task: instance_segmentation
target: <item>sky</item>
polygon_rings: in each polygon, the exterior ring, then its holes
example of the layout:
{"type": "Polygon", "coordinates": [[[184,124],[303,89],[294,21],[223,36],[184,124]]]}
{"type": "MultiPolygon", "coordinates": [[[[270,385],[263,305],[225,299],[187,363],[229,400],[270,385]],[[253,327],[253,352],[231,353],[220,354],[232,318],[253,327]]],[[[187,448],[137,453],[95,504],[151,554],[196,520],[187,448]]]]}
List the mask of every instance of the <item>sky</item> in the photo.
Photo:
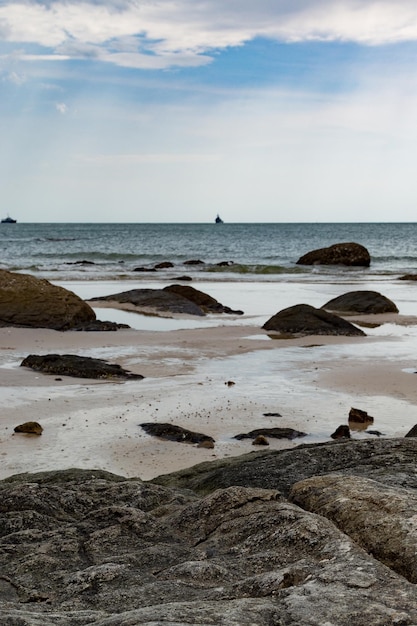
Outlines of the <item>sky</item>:
{"type": "Polygon", "coordinates": [[[416,0],[138,0],[0,0],[0,217],[9,214],[21,222],[212,222],[218,212],[225,222],[374,222],[417,221],[417,4],[416,0]]]}

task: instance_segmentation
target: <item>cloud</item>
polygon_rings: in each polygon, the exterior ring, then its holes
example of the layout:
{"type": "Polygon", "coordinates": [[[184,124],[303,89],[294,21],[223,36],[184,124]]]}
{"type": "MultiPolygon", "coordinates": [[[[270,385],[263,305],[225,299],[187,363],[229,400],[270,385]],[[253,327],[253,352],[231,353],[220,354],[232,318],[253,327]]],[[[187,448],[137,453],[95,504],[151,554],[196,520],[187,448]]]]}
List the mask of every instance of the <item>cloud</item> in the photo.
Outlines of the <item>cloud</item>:
{"type": "MultiPolygon", "coordinates": [[[[130,67],[160,69],[177,66],[197,66],[210,62],[212,54],[218,50],[242,45],[259,36],[282,42],[321,41],[345,41],[371,46],[417,40],[417,5],[414,0],[301,0],[296,3],[292,0],[256,0],[213,0],[209,2],[201,0],[114,0],[110,1],[74,0],[50,0],[46,2],[5,0],[0,8],[0,37],[11,44],[36,44],[49,57],[56,55],[58,59],[94,59],[130,67]]],[[[42,53],[29,58],[42,59],[42,53]]]]}
{"type": "Polygon", "coordinates": [[[63,115],[67,114],[68,112],[68,107],[65,103],[59,102],[61,103],[56,103],[55,107],[58,112],[63,115]]]}

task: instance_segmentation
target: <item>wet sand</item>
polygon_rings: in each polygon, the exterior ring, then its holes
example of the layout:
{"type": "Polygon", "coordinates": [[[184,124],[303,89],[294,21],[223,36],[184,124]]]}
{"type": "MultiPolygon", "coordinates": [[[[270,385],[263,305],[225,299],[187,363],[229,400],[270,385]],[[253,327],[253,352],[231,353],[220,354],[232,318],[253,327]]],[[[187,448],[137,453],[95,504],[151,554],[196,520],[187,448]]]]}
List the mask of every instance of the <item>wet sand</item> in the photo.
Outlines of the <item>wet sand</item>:
{"type": "MultiPolygon", "coordinates": [[[[62,469],[72,467],[104,469],[118,474],[146,479],[198,463],[258,450],[250,440],[237,441],[233,436],[260,427],[290,427],[307,433],[306,437],[291,441],[270,439],[270,449],[328,440],[338,425],[346,422],[351,405],[363,409],[376,418],[373,428],[388,436],[403,436],[417,421],[417,379],[414,374],[414,356],[417,345],[416,318],[401,316],[385,316],[382,325],[363,338],[325,337],[307,337],[295,339],[272,339],[262,330],[241,320],[234,325],[230,319],[225,326],[220,319],[214,327],[166,331],[70,332],[7,328],[0,329],[0,479],[16,473],[62,469]],[[104,358],[145,376],[145,380],[117,383],[44,375],[19,366],[22,359],[30,353],[44,354],[53,352],[77,354],[104,358]],[[173,423],[215,437],[215,449],[202,449],[192,445],[160,440],[146,434],[139,424],[153,421],[173,423]],[[14,434],[14,426],[29,420],[37,421],[45,428],[41,436],[14,434]],[[267,417],[263,413],[280,413],[281,417],[267,417]]],[[[353,437],[375,436],[359,431],[353,437]]]]}

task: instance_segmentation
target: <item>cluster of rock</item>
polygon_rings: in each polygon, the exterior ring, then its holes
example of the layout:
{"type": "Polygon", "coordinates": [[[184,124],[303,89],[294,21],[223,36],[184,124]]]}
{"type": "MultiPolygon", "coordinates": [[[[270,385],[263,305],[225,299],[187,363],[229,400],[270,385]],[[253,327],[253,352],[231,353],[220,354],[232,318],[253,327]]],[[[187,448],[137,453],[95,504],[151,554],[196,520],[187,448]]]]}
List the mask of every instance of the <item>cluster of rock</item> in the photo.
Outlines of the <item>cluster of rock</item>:
{"type": "Polygon", "coordinates": [[[417,506],[415,462],[417,447],[416,439],[344,441],[277,451],[264,451],[204,464],[145,483],[100,471],[76,470],[14,476],[0,482],[0,622],[6,626],[124,626],[181,625],[263,626],[267,624],[303,626],[334,624],[345,626],[415,625],[417,621],[417,539],[414,531],[417,506]]]}

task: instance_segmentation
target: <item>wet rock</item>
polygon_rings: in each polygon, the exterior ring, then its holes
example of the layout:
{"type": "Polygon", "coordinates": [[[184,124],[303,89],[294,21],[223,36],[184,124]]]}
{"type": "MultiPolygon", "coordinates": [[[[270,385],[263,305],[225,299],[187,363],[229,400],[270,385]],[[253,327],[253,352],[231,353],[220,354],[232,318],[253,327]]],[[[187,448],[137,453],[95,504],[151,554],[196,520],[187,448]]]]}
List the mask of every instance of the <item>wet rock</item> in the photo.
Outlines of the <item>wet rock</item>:
{"type": "Polygon", "coordinates": [[[192,281],[192,277],[191,276],[184,275],[182,276],[176,277],[172,280],[187,282],[191,282],[192,281]]]}
{"type": "Polygon", "coordinates": [[[332,435],[331,436],[332,439],[350,438],[350,431],[349,426],[345,425],[339,425],[332,435]]]}
{"type": "Polygon", "coordinates": [[[157,269],[164,269],[173,268],[174,266],[175,265],[171,262],[169,261],[165,261],[159,263],[154,266],[156,270],[157,269]]]}
{"type": "Polygon", "coordinates": [[[216,265],[220,267],[229,267],[234,265],[235,263],[232,261],[220,261],[222,262],[218,262],[216,265]]]}
{"type": "Polygon", "coordinates": [[[269,443],[266,437],[262,435],[257,435],[253,440],[252,445],[261,446],[269,446],[269,443]]]}
{"type": "Polygon", "coordinates": [[[143,273],[150,272],[155,272],[158,270],[154,267],[150,268],[151,267],[139,266],[135,268],[131,271],[138,272],[145,272],[143,273]]]}
{"type": "Polygon", "coordinates": [[[30,275],[13,273],[0,269],[0,326],[18,326],[38,328],[48,328],[58,330],[67,330],[79,325],[90,322],[95,320],[95,313],[89,305],[69,290],[53,285],[46,280],[36,278],[30,275]]]}
{"type": "Polygon", "coordinates": [[[183,314],[198,316],[204,316],[205,313],[201,307],[179,294],[168,290],[160,289],[135,289],[127,291],[95,298],[93,302],[98,301],[116,302],[121,304],[134,305],[138,312],[142,311],[147,312],[151,310],[162,313],[183,314]]]}
{"type": "Polygon", "coordinates": [[[206,313],[223,313],[241,315],[244,313],[241,311],[232,310],[231,308],[220,303],[214,298],[209,295],[190,286],[180,285],[171,285],[164,288],[164,290],[178,295],[183,297],[197,305],[206,313]]]}
{"type": "Polygon", "coordinates": [[[349,412],[348,420],[351,422],[361,424],[366,424],[368,425],[374,423],[374,418],[367,413],[366,411],[352,407],[349,412]]]}
{"type": "Polygon", "coordinates": [[[335,298],[327,302],[322,308],[331,311],[336,311],[340,314],[371,314],[394,313],[398,313],[398,309],[394,302],[377,292],[373,291],[357,291],[349,292],[335,298]]]}
{"type": "Polygon", "coordinates": [[[129,325],[107,321],[94,320],[94,321],[75,326],[75,327],[70,330],[76,331],[95,332],[111,332],[116,331],[122,329],[128,329],[131,327],[129,325]]]}
{"type": "Polygon", "coordinates": [[[402,276],[401,276],[397,279],[400,280],[413,281],[417,281],[417,274],[407,274],[402,276]]]}
{"type": "Polygon", "coordinates": [[[271,427],[273,428],[261,428],[253,430],[247,433],[239,434],[234,436],[234,438],[240,440],[248,438],[253,439],[259,436],[269,437],[271,438],[288,439],[292,440],[293,439],[306,436],[306,433],[289,428],[271,427]]]}
{"type": "Polygon", "coordinates": [[[344,319],[322,309],[318,309],[306,304],[300,304],[282,310],[269,319],[263,326],[265,330],[287,336],[328,335],[359,336],[365,336],[364,332],[344,319]]]}
{"type": "Polygon", "coordinates": [[[199,265],[203,265],[204,263],[204,261],[197,259],[192,259],[190,260],[184,261],[184,265],[194,266],[199,265]]]}
{"type": "Polygon", "coordinates": [[[120,365],[109,363],[101,359],[66,354],[62,355],[56,354],[38,355],[30,354],[22,361],[20,365],[46,374],[63,375],[81,378],[102,379],[110,380],[115,379],[140,380],[144,378],[142,375],[132,373],[122,368],[120,365]]]}
{"type": "Polygon", "coordinates": [[[82,266],[95,265],[95,263],[91,261],[85,260],[77,260],[79,261],[70,262],[66,262],[67,265],[80,265],[82,266]]]}
{"type": "Polygon", "coordinates": [[[414,425],[407,433],[405,436],[406,437],[413,437],[411,438],[417,437],[417,425],[414,425]]]}
{"type": "Polygon", "coordinates": [[[370,264],[370,256],[368,250],[363,246],[359,244],[350,242],[338,243],[326,248],[317,249],[309,252],[298,259],[297,264],[306,265],[316,265],[314,264],[329,265],[363,266],[367,268],[370,264]]]}
{"type": "Polygon", "coordinates": [[[204,434],[195,432],[173,424],[167,423],[142,423],[140,426],[150,435],[160,437],[167,440],[186,443],[199,444],[203,442],[209,442],[213,443],[216,441],[211,437],[204,434]]]}
{"type": "Polygon", "coordinates": [[[19,433],[24,433],[28,434],[41,435],[43,431],[43,427],[37,422],[31,421],[29,421],[17,426],[14,428],[14,432],[19,433]]]}

